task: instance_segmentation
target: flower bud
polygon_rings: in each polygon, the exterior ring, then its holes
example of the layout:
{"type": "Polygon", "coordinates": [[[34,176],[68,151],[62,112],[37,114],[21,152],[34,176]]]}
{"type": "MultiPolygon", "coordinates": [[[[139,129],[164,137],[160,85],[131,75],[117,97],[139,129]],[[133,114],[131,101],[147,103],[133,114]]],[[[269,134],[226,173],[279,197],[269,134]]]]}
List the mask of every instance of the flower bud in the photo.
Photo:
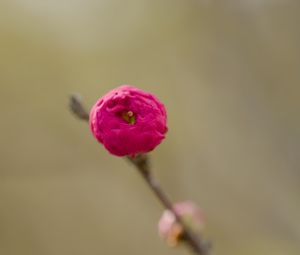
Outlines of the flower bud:
{"type": "MultiPolygon", "coordinates": [[[[204,216],[202,210],[196,206],[193,202],[189,201],[180,202],[175,204],[173,208],[182,220],[186,228],[194,233],[194,234],[199,235],[202,233],[204,225],[204,216]]],[[[159,235],[171,246],[177,246],[182,239],[183,241],[183,236],[184,230],[180,223],[177,222],[175,217],[173,213],[169,210],[165,210],[162,215],[159,221],[158,227],[159,235]]]]}
{"type": "Polygon", "coordinates": [[[167,117],[165,107],[154,95],[129,85],[123,85],[109,92],[97,101],[90,111],[90,128],[95,138],[112,154],[118,156],[133,156],[151,151],[164,140],[167,129],[167,117]]]}

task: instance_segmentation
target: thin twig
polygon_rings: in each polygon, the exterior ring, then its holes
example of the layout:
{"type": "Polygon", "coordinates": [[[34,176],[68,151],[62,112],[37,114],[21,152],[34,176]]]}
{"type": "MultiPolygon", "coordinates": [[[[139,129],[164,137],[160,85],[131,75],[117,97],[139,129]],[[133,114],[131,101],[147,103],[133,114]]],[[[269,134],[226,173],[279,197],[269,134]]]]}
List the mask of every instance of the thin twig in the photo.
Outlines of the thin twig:
{"type": "Polygon", "coordinates": [[[141,154],[135,157],[127,157],[136,167],[150,188],[155,194],[160,201],[164,206],[164,207],[172,212],[175,217],[177,221],[183,228],[183,238],[191,247],[196,254],[203,255],[208,255],[210,246],[208,242],[201,240],[193,233],[188,229],[182,219],[174,209],[172,202],[166,194],[162,189],[158,182],[154,177],[150,170],[149,163],[149,157],[145,154],[141,154]]]}
{"type": "Polygon", "coordinates": [[[71,112],[72,112],[80,119],[87,121],[89,120],[89,114],[88,112],[83,105],[82,102],[80,95],[76,94],[72,94],[70,97],[69,105],[71,112]]]}
{"type": "MultiPolygon", "coordinates": [[[[127,157],[130,162],[134,164],[141,175],[150,188],[165,208],[171,211],[175,217],[178,223],[182,226],[183,230],[183,238],[190,246],[195,253],[199,255],[209,255],[210,247],[210,243],[207,242],[199,238],[192,232],[186,226],[181,218],[175,210],[171,201],[166,194],[162,189],[158,182],[151,173],[149,165],[149,157],[145,154],[141,154],[135,157],[127,157]]],[[[88,112],[83,105],[81,99],[82,98],[78,95],[75,94],[70,97],[70,104],[69,102],[70,109],[78,118],[85,121],[89,121],[89,116],[88,112]]]]}

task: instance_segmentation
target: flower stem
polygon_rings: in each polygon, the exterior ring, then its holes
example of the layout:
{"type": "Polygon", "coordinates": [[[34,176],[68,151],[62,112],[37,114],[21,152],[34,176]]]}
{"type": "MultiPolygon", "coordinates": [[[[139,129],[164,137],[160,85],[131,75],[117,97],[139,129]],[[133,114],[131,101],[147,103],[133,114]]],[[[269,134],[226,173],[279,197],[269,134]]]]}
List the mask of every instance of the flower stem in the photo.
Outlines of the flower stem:
{"type": "MultiPolygon", "coordinates": [[[[141,175],[150,188],[156,196],[166,209],[170,210],[174,215],[178,223],[182,226],[183,230],[183,238],[196,254],[201,255],[209,255],[210,247],[209,243],[201,239],[188,229],[181,218],[178,214],[174,209],[171,201],[166,194],[162,189],[158,182],[154,177],[150,170],[149,163],[149,157],[145,154],[141,154],[134,157],[127,157],[130,162],[134,164],[141,175]]],[[[75,94],[70,97],[70,101],[69,106],[71,111],[80,119],[85,121],[89,121],[89,113],[82,104],[80,96],[75,94]]]]}

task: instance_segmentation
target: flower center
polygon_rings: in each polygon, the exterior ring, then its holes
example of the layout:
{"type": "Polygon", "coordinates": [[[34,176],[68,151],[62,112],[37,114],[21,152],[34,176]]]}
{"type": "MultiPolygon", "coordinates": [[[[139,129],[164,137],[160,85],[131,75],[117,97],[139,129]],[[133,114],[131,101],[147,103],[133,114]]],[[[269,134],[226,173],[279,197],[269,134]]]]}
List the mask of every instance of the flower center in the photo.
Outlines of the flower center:
{"type": "Polygon", "coordinates": [[[121,115],[124,120],[128,122],[128,123],[133,125],[134,123],[135,125],[136,119],[134,113],[131,111],[126,111],[122,112],[122,115],[121,115]]]}

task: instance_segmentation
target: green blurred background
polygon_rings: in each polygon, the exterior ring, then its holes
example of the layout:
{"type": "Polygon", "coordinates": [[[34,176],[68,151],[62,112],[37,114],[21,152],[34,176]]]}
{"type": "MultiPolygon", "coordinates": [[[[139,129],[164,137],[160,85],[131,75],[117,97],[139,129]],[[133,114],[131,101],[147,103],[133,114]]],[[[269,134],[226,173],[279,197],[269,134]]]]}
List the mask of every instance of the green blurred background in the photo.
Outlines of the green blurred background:
{"type": "Polygon", "coordinates": [[[151,154],[156,175],[175,202],[187,199],[195,200],[207,214],[206,236],[213,241],[215,255],[236,254],[300,254],[300,248],[300,52],[300,2],[296,0],[128,0],[0,0],[0,112],[1,116],[0,151],[0,255],[28,255],[171,254],[189,254],[186,249],[171,250],[158,238],[156,227],[162,208],[131,166],[122,159],[111,156],[92,137],[86,124],[77,120],[69,113],[67,105],[70,92],[80,92],[88,108],[104,93],[121,84],[132,84],[156,94],[167,106],[169,121],[169,132],[165,141],[151,154]]]}

